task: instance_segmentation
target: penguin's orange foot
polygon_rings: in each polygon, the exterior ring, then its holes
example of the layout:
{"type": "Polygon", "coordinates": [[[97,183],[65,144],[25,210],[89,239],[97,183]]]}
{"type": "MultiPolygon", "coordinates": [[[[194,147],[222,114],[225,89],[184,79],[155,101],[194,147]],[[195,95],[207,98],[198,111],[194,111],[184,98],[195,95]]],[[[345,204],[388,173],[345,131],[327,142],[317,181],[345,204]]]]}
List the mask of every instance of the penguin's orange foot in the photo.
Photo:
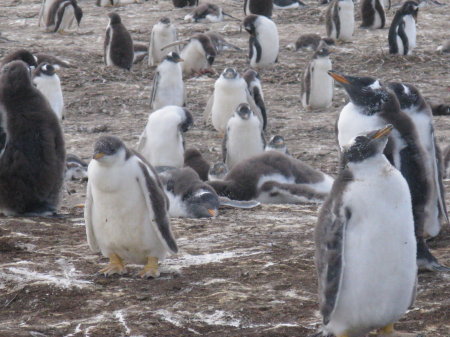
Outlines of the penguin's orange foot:
{"type": "Polygon", "coordinates": [[[392,323],[379,330],[379,334],[376,336],[381,337],[425,337],[425,335],[417,334],[418,333],[413,333],[399,332],[395,331],[394,326],[393,328],[393,323],[392,323]]]}
{"type": "Polygon", "coordinates": [[[138,275],[142,278],[156,278],[160,276],[160,273],[158,269],[158,258],[154,257],[148,257],[148,261],[144,268],[140,271],[138,275]]]}
{"type": "Polygon", "coordinates": [[[118,255],[113,253],[109,255],[110,262],[109,262],[108,266],[98,271],[106,276],[109,276],[114,274],[118,274],[122,275],[122,274],[126,273],[126,269],[123,263],[123,261],[118,255]]]}

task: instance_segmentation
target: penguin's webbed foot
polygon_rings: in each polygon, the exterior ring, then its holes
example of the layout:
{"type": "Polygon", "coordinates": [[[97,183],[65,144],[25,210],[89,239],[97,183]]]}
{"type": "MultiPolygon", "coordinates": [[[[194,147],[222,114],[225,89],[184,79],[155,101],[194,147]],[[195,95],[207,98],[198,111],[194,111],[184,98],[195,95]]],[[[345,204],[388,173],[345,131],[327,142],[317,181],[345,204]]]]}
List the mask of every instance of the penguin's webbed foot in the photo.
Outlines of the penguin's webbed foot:
{"type": "Polygon", "coordinates": [[[377,333],[377,337],[424,337],[426,336],[422,334],[412,333],[401,332],[395,331],[393,323],[390,324],[380,329],[378,335],[377,333]]]}
{"type": "Polygon", "coordinates": [[[122,274],[126,273],[126,269],[124,263],[123,265],[123,260],[116,254],[114,253],[109,255],[110,262],[109,262],[108,266],[100,270],[99,273],[101,273],[107,276],[118,274],[122,275],[122,274]]]}
{"type": "Polygon", "coordinates": [[[158,269],[158,258],[156,257],[148,257],[147,263],[144,267],[139,273],[138,275],[142,278],[156,278],[160,276],[160,273],[158,269]]]}

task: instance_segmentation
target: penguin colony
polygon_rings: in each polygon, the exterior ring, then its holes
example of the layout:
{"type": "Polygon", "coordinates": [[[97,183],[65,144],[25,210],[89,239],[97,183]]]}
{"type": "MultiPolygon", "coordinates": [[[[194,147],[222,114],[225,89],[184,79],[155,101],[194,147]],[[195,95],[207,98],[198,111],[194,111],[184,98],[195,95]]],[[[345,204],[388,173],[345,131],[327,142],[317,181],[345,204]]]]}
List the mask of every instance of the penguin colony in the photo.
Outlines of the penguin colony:
{"type": "MultiPolygon", "coordinates": [[[[339,159],[339,171],[336,179],[290,155],[283,135],[274,135],[266,145],[271,122],[270,107],[264,100],[264,75],[277,66],[280,50],[277,22],[284,18],[273,14],[273,9],[306,7],[302,1],[266,1],[244,0],[242,26],[248,33],[248,70],[226,67],[218,77],[204,111],[205,127],[213,127],[222,139],[222,161],[212,164],[205,160],[199,150],[185,147],[184,133],[199,123],[185,106],[196,98],[188,96],[184,81],[191,76],[215,75],[214,62],[219,53],[231,47],[236,57],[244,57],[239,47],[229,44],[218,32],[193,32],[183,40],[178,40],[177,23],[164,16],[153,25],[146,53],[153,77],[148,120],[137,144],[127,144],[113,135],[101,136],[95,143],[89,165],[75,155],[66,155],[62,127],[64,116],[63,90],[57,72],[66,62],[21,50],[5,56],[0,63],[0,212],[6,216],[56,216],[65,180],[88,180],[84,213],[87,241],[91,250],[109,258],[109,264],[99,271],[106,276],[127,273],[126,263],[144,265],[138,275],[144,278],[160,276],[159,262],[179,250],[170,223],[170,217],[198,218],[218,216],[220,205],[251,209],[262,203],[321,203],[315,234],[319,303],[323,324],[318,336],[361,337],[377,329],[383,336],[417,336],[394,332],[393,326],[414,302],[417,284],[417,269],[449,272],[430,252],[425,239],[437,236],[448,219],[442,178],[449,175],[450,150],[441,151],[436,140],[431,106],[415,86],[382,78],[349,76],[332,70],[331,45],[339,41],[334,51],[339,53],[339,44],[350,42],[355,32],[355,3],[351,0],[331,0],[325,12],[326,39],[316,34],[302,35],[295,44],[294,50],[312,49],[311,61],[305,68],[298,98],[305,110],[327,110],[333,102],[334,82],[340,83],[350,100],[342,109],[336,123],[337,155],[339,159]]],[[[103,60],[107,67],[113,66],[130,71],[136,58],[137,48],[127,27],[132,25],[125,11],[105,13],[109,20],[104,35],[103,60]]],[[[416,46],[416,28],[419,6],[415,1],[405,1],[395,13],[386,39],[391,54],[410,55],[416,46]]],[[[75,0],[44,0],[38,19],[47,31],[64,33],[90,13],[83,12],[75,0]]],[[[217,4],[173,0],[173,5],[178,8],[198,6],[184,19],[193,22],[206,21],[220,23],[226,14],[217,4]]],[[[382,0],[361,0],[362,28],[382,29],[390,19],[382,0]]],[[[97,6],[115,6],[127,2],[98,0],[97,6]]]]}

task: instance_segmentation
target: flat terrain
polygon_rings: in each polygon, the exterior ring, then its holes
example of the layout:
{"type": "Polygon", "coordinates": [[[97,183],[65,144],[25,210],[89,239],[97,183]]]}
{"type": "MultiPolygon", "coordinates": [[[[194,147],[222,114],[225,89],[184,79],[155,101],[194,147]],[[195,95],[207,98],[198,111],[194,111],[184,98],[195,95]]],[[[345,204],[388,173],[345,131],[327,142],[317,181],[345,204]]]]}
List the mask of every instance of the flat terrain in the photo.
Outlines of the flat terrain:
{"type": "MultiPolygon", "coordinates": [[[[172,223],[180,249],[179,254],[167,259],[161,266],[162,276],[155,280],[142,280],[134,276],[140,266],[130,266],[128,276],[107,278],[96,273],[108,260],[90,252],[86,239],[82,210],[73,206],[85,201],[85,183],[75,182],[69,184],[70,195],[65,192],[61,209],[63,219],[25,218],[0,218],[0,337],[33,336],[101,337],[140,336],[306,336],[314,332],[320,324],[316,293],[313,235],[318,205],[267,205],[251,210],[221,209],[218,218],[208,220],[173,219],[172,223]]],[[[64,35],[46,33],[36,25],[41,0],[1,0],[0,33],[14,42],[0,42],[0,57],[20,47],[61,57],[70,61],[74,67],[60,70],[66,106],[66,118],[63,124],[68,153],[74,153],[87,160],[92,156],[93,144],[100,135],[109,134],[120,136],[131,148],[135,145],[148,117],[151,85],[154,70],[144,63],[136,65],[130,72],[103,66],[103,42],[109,9],[96,7],[93,0],[79,2],[84,14],[80,31],[64,35]]],[[[325,35],[323,19],[325,7],[317,5],[315,0],[307,0],[308,8],[273,12],[278,26],[281,46],[278,65],[260,72],[269,119],[267,138],[275,134],[284,135],[292,155],[333,176],[337,174],[337,154],[334,136],[334,121],[347,98],[342,89],[336,87],[332,108],[325,111],[305,112],[299,101],[300,79],[312,52],[294,52],[284,48],[301,34],[315,32],[325,35]]],[[[450,32],[449,6],[440,7],[428,5],[420,9],[418,25],[418,46],[413,55],[408,57],[390,56],[387,49],[387,29],[372,31],[356,29],[354,43],[339,44],[331,57],[334,69],[350,74],[367,75],[415,84],[431,102],[450,103],[450,56],[434,52],[450,32]]],[[[229,41],[243,48],[243,52],[227,51],[217,57],[214,68],[218,74],[228,65],[243,71],[247,66],[248,33],[240,31],[239,24],[229,20],[214,24],[186,24],[182,19],[189,10],[173,10],[171,2],[160,0],[116,8],[135,41],[148,42],[153,23],[165,15],[176,23],[182,38],[211,29],[221,32],[229,41]]],[[[419,274],[418,296],[414,306],[397,325],[400,330],[425,333],[428,337],[448,337],[450,329],[450,274],[419,274]]],[[[196,125],[186,133],[186,146],[196,146],[210,162],[219,161],[221,140],[211,126],[204,126],[202,113],[217,76],[186,79],[188,95],[187,106],[194,115],[196,125]]],[[[450,265],[450,231],[447,226],[430,244],[434,254],[442,263],[450,265]]],[[[450,133],[450,118],[437,116],[434,123],[440,145],[447,145],[450,133]]],[[[214,1],[235,17],[243,18],[241,1],[214,1]]],[[[398,6],[388,12],[388,25],[398,6]]]]}

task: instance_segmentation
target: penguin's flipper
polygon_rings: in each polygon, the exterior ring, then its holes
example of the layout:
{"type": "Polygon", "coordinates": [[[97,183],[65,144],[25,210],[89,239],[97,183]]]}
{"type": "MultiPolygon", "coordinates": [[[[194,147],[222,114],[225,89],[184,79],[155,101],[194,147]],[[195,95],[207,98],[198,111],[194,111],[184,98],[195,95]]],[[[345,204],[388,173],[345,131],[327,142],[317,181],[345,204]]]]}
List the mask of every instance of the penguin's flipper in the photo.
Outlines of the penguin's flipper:
{"type": "Polygon", "coordinates": [[[222,143],[222,156],[223,162],[227,164],[228,163],[227,158],[227,147],[228,133],[228,129],[227,127],[227,131],[224,136],[222,143]]]}
{"type": "MultiPolygon", "coordinates": [[[[152,30],[150,37],[150,42],[148,50],[149,64],[151,66],[155,65],[156,61],[154,55],[154,31],[152,30]]],[[[176,42],[176,39],[175,40],[176,42]]]]}
{"type": "Polygon", "coordinates": [[[267,125],[267,117],[265,105],[262,95],[259,89],[259,87],[255,86],[253,90],[253,98],[255,103],[259,108],[261,113],[263,125],[263,130],[265,130],[267,125]]]}
{"type": "Polygon", "coordinates": [[[406,22],[402,21],[398,28],[398,35],[400,38],[402,42],[403,46],[403,55],[407,55],[409,51],[408,37],[407,36],[405,30],[405,23],[406,22]]]}
{"type": "Polygon", "coordinates": [[[153,104],[156,98],[156,97],[158,90],[159,81],[161,76],[160,75],[159,71],[156,71],[156,72],[153,79],[153,84],[151,97],[150,106],[153,110],[153,104]]]}
{"type": "Polygon", "coordinates": [[[207,104],[204,111],[203,117],[204,119],[204,123],[207,125],[211,123],[211,113],[214,100],[214,93],[213,93],[208,100],[207,104]]]}
{"type": "Polygon", "coordinates": [[[97,242],[94,231],[93,226],[92,209],[93,205],[93,201],[91,184],[91,180],[88,180],[86,198],[84,209],[84,216],[87,239],[89,246],[93,252],[101,252],[97,242]]]}
{"type": "Polygon", "coordinates": [[[441,170],[442,163],[441,152],[437,145],[435,141],[434,130],[431,135],[432,147],[432,158],[434,158],[433,163],[433,178],[438,194],[438,204],[440,215],[445,218],[447,224],[450,224],[445,202],[444,190],[442,178],[442,168],[441,170]]]}
{"type": "Polygon", "coordinates": [[[243,201],[239,200],[232,200],[226,197],[222,196],[220,197],[219,198],[220,206],[227,206],[237,208],[245,209],[249,209],[254,208],[260,206],[261,202],[254,200],[243,201]]]}
{"type": "Polygon", "coordinates": [[[314,189],[306,184],[297,184],[281,183],[274,181],[268,181],[262,185],[259,190],[259,194],[264,193],[268,195],[271,200],[271,203],[285,203],[289,204],[304,203],[316,203],[324,200],[328,195],[328,193],[319,192],[314,189]]]}
{"type": "Polygon", "coordinates": [[[262,128],[264,131],[267,122],[265,114],[265,106],[264,109],[264,114],[260,107],[257,105],[253,97],[247,87],[246,91],[247,99],[247,103],[249,104],[250,108],[256,116],[257,116],[261,123],[262,128]]]}

